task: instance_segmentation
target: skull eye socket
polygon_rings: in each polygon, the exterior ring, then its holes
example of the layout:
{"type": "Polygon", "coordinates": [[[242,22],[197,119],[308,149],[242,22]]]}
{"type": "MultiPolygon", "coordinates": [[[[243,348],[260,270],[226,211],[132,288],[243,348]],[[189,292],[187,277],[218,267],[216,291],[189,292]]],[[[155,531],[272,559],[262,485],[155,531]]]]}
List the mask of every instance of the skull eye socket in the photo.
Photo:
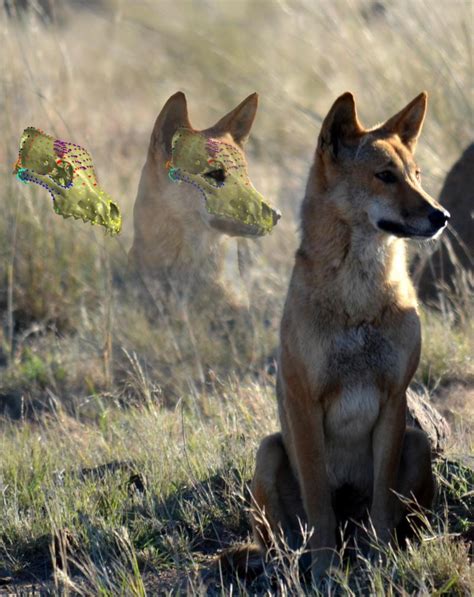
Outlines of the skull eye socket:
{"type": "Polygon", "coordinates": [[[389,170],[385,170],[374,174],[376,175],[374,176],[386,184],[391,184],[396,183],[398,179],[397,178],[395,174],[389,170]]]}
{"type": "Polygon", "coordinates": [[[218,183],[224,183],[226,176],[224,169],[220,168],[204,173],[203,175],[205,178],[210,179],[218,183]]]}

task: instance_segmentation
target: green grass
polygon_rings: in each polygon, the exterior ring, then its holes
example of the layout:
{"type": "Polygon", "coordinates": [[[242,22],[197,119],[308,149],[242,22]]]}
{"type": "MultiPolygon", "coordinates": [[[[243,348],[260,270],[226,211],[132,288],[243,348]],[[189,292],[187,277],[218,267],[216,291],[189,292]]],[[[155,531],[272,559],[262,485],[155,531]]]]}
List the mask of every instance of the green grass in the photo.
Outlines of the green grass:
{"type": "MultiPolygon", "coordinates": [[[[256,2],[249,0],[203,3],[161,1],[153,3],[104,0],[94,10],[55,1],[53,22],[47,26],[30,13],[11,21],[0,7],[2,62],[0,73],[0,207],[0,405],[6,418],[0,422],[0,592],[27,590],[38,582],[53,594],[141,595],[175,593],[208,594],[301,594],[310,589],[297,574],[297,554],[281,554],[281,565],[244,587],[237,578],[200,577],[222,548],[249,540],[247,484],[252,474],[256,449],[262,437],[277,428],[272,361],[277,347],[279,322],[297,239],[297,215],[322,115],[338,94],[351,89],[356,95],[362,120],[369,126],[399,110],[424,87],[430,94],[429,110],[418,150],[425,188],[436,197],[448,169],[473,136],[469,95],[472,84],[471,4],[402,0],[377,11],[368,0],[256,2]],[[284,215],[271,236],[252,243],[253,263],[249,278],[251,310],[247,319],[220,326],[217,310],[186,318],[169,308],[164,315],[142,295],[141,283],[127,273],[127,251],[131,243],[133,203],[152,125],[164,101],[179,88],[187,93],[192,124],[203,129],[255,90],[261,94],[260,107],[247,149],[252,182],[284,215]],[[114,240],[86,224],[56,217],[43,190],[19,184],[11,174],[23,128],[32,125],[84,145],[91,151],[101,183],[120,204],[124,218],[124,232],[114,240]],[[110,462],[132,462],[100,476],[93,469],[110,462]]],[[[435,465],[441,488],[432,521],[406,552],[388,550],[383,563],[358,561],[328,581],[328,594],[470,594],[473,584],[467,541],[472,524],[472,455],[474,451],[472,295],[465,289],[447,298],[441,310],[422,309],[423,351],[416,378],[451,415],[452,433],[446,456],[435,465]]]]}

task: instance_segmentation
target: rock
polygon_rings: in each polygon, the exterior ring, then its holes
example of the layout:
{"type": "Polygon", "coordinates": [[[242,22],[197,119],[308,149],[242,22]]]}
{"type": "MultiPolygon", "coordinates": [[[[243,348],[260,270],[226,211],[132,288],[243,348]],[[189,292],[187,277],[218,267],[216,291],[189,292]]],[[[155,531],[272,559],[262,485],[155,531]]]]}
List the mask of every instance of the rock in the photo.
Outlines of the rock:
{"type": "Polygon", "coordinates": [[[414,268],[414,277],[418,284],[418,292],[421,299],[426,302],[435,299],[439,292],[439,288],[444,286],[453,291],[459,290],[459,285],[472,289],[474,282],[474,142],[466,148],[459,159],[453,166],[447,176],[439,198],[440,203],[450,212],[451,216],[449,227],[441,236],[436,249],[432,254],[420,257],[414,268]]]}
{"type": "Polygon", "coordinates": [[[426,397],[410,389],[407,391],[407,425],[413,427],[423,430],[428,436],[434,454],[442,452],[450,435],[450,428],[448,422],[430,402],[426,397]]]}

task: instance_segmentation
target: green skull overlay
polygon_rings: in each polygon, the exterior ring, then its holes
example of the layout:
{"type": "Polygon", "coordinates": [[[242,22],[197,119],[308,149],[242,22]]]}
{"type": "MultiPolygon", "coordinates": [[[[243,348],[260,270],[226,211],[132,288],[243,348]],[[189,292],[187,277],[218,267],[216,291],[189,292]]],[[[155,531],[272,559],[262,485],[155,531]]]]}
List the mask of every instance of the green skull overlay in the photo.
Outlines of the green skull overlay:
{"type": "Polygon", "coordinates": [[[55,212],[65,218],[71,217],[103,226],[112,234],[120,233],[121,226],[121,217],[119,207],[106,192],[101,189],[98,183],[90,154],[83,148],[75,144],[56,139],[33,127],[28,127],[22,134],[18,158],[13,171],[22,182],[34,182],[46,188],[51,193],[55,212]]]}
{"type": "Polygon", "coordinates": [[[174,134],[172,142],[172,156],[168,164],[170,178],[174,181],[189,183],[202,193],[208,213],[212,215],[211,225],[229,234],[244,236],[261,236],[271,231],[280,217],[280,213],[265,202],[263,196],[255,190],[248,176],[246,163],[242,154],[237,148],[221,140],[210,138],[182,127],[174,134]]]}

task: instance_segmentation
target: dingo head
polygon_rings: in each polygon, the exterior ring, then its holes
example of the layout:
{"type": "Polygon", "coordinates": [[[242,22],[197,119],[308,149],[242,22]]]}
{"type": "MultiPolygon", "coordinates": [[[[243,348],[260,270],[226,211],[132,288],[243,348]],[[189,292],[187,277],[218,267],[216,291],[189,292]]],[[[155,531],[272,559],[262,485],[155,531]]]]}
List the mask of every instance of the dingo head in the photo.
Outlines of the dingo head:
{"type": "Polygon", "coordinates": [[[211,227],[227,234],[241,236],[259,236],[270,232],[280,217],[279,211],[273,209],[255,189],[250,181],[242,145],[247,138],[255,116],[258,100],[257,94],[251,95],[212,127],[203,131],[195,131],[189,122],[185,95],[179,92],[169,99],[156,121],[150,144],[149,155],[157,169],[166,171],[170,188],[175,200],[184,203],[181,207],[200,217],[211,227]],[[176,185],[182,185],[185,192],[177,192],[176,185]]]}
{"type": "Polygon", "coordinates": [[[427,94],[423,92],[398,113],[384,123],[372,129],[365,129],[358,119],[353,95],[347,92],[337,99],[324,120],[319,138],[317,154],[323,165],[319,175],[321,182],[342,218],[352,227],[357,226],[386,233],[400,237],[422,239],[432,238],[444,229],[450,216],[448,212],[422,189],[420,171],[414,159],[414,152],[426,112],[427,94]]]}

